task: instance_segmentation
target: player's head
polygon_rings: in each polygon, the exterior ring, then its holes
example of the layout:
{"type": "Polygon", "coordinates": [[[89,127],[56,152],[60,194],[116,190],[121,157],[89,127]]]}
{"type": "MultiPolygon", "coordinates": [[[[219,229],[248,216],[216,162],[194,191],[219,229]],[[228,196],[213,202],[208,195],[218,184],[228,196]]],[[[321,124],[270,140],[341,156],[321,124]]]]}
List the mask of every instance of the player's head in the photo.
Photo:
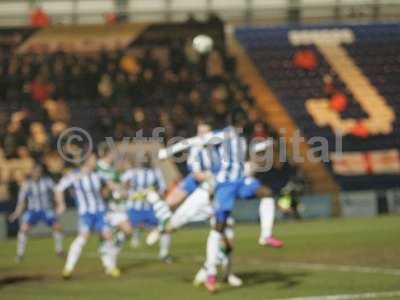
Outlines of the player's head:
{"type": "Polygon", "coordinates": [[[92,153],[88,155],[87,156],[82,163],[81,168],[88,172],[89,172],[93,171],[96,167],[97,159],[97,157],[95,153],[92,153]]]}
{"type": "Polygon", "coordinates": [[[108,163],[112,163],[115,157],[115,151],[111,148],[109,144],[105,142],[103,142],[98,145],[97,152],[99,159],[101,159],[107,161],[108,163]]]}
{"type": "Polygon", "coordinates": [[[152,168],[153,166],[153,159],[152,154],[148,151],[146,151],[143,155],[141,160],[140,163],[141,167],[146,168],[152,168]]]}
{"type": "Polygon", "coordinates": [[[128,155],[124,155],[120,157],[119,157],[116,159],[114,159],[113,166],[117,171],[122,173],[129,169],[134,167],[134,159],[130,158],[128,155]]]}
{"type": "Polygon", "coordinates": [[[42,163],[36,162],[31,172],[31,175],[32,179],[37,180],[43,175],[45,167],[44,166],[42,163]]]}
{"type": "Polygon", "coordinates": [[[206,119],[202,119],[198,121],[197,126],[197,135],[201,136],[206,134],[210,132],[211,132],[212,128],[211,120],[206,119]]]}

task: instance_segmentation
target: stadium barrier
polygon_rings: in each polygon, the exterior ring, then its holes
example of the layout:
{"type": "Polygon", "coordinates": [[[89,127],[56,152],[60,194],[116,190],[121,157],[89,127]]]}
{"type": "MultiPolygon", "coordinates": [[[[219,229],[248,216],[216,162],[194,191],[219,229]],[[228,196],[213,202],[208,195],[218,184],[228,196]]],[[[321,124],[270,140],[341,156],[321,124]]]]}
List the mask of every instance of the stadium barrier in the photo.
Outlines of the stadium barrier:
{"type": "MultiPolygon", "coordinates": [[[[327,218],[332,217],[331,195],[327,194],[322,194],[320,195],[305,195],[300,198],[299,212],[302,218],[308,219],[323,218],[327,218]]],[[[258,212],[258,208],[259,202],[257,201],[239,200],[236,205],[233,215],[237,222],[257,222],[259,213],[258,212]]],[[[276,216],[278,220],[283,219],[283,214],[277,210],[277,214],[276,216]]]]}
{"type": "MultiPolygon", "coordinates": [[[[342,217],[350,218],[363,217],[371,217],[383,213],[400,214],[400,189],[392,189],[383,193],[379,191],[344,192],[340,194],[340,200],[343,208],[342,213],[342,217]],[[378,211],[379,201],[379,197],[383,195],[384,207],[388,206],[386,211],[378,211]]],[[[331,195],[327,194],[321,194],[317,195],[305,195],[300,197],[299,212],[302,218],[307,219],[324,219],[332,217],[331,195]]],[[[258,201],[250,200],[239,200],[236,205],[233,215],[235,219],[238,223],[253,223],[258,222],[258,201]]],[[[71,207],[61,218],[61,223],[66,234],[72,234],[76,232],[77,228],[77,213],[75,209],[71,207]]],[[[32,236],[51,236],[51,229],[41,223],[32,230],[32,236]]],[[[7,215],[4,213],[0,213],[0,240],[7,239],[7,215]]],[[[283,214],[277,210],[276,220],[284,220],[283,214]]]]}
{"type": "MultiPolygon", "coordinates": [[[[63,229],[66,234],[71,234],[76,233],[77,229],[78,219],[77,213],[75,209],[68,209],[63,215],[60,219],[61,224],[63,229]]],[[[32,236],[50,236],[52,231],[51,232],[51,228],[41,223],[37,226],[33,227],[31,233],[32,236]]]]}
{"type": "Polygon", "coordinates": [[[3,240],[7,238],[7,218],[6,214],[0,214],[0,240],[3,240]]]}
{"type": "Polygon", "coordinates": [[[386,196],[388,205],[388,211],[391,213],[400,213],[400,189],[391,189],[386,192],[386,196]]]}
{"type": "Polygon", "coordinates": [[[331,203],[332,199],[332,196],[328,194],[324,195],[323,193],[319,195],[307,195],[300,197],[300,203],[299,212],[302,217],[307,219],[318,218],[328,218],[332,216],[332,207],[331,203]]]}
{"type": "Polygon", "coordinates": [[[378,209],[377,196],[376,192],[372,191],[360,191],[356,192],[343,192],[340,197],[342,210],[342,217],[367,217],[374,216],[378,214],[378,209]]]}

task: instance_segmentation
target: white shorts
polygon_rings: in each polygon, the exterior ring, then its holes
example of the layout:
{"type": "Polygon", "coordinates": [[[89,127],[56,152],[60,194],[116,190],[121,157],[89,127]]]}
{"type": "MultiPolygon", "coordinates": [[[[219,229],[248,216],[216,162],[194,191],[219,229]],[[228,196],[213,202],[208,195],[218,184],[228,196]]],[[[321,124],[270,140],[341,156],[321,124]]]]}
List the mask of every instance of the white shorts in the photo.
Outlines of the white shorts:
{"type": "Polygon", "coordinates": [[[213,214],[213,210],[212,206],[210,202],[210,193],[206,190],[201,188],[197,188],[178,208],[173,214],[170,220],[170,224],[172,228],[177,229],[187,224],[192,222],[196,222],[207,221],[213,214]]]}
{"type": "Polygon", "coordinates": [[[129,220],[126,212],[108,212],[107,215],[107,220],[109,224],[113,227],[117,227],[122,223],[129,220]]]}

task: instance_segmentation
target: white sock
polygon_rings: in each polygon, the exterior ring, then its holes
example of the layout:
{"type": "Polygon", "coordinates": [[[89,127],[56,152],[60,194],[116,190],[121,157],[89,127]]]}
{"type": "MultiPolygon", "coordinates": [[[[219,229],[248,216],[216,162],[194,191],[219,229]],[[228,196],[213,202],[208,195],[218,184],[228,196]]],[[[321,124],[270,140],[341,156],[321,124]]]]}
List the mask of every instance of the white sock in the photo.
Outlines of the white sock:
{"type": "Polygon", "coordinates": [[[120,252],[120,249],[114,245],[113,241],[111,241],[107,242],[108,245],[106,246],[110,249],[109,252],[112,260],[112,264],[111,267],[113,268],[117,267],[117,262],[118,256],[120,252]]]}
{"type": "Polygon", "coordinates": [[[195,282],[202,283],[204,283],[207,279],[207,270],[205,266],[202,266],[198,272],[196,273],[195,278],[195,282]]]}
{"type": "Polygon", "coordinates": [[[126,235],[123,232],[119,231],[116,235],[116,239],[114,241],[114,246],[116,247],[118,255],[120,252],[121,251],[126,239],[126,235]]]}
{"type": "Polygon", "coordinates": [[[171,218],[172,214],[170,208],[166,202],[161,200],[159,196],[156,192],[152,191],[148,193],[147,198],[148,202],[152,204],[155,215],[157,219],[161,222],[163,222],[171,218]]]}
{"type": "Polygon", "coordinates": [[[232,272],[232,252],[227,255],[225,255],[225,259],[222,260],[222,267],[224,271],[224,278],[227,278],[232,272]]]}
{"type": "Polygon", "coordinates": [[[101,255],[101,259],[103,266],[106,270],[111,270],[115,268],[117,264],[117,257],[119,252],[117,247],[115,246],[111,240],[109,241],[103,241],[100,251],[101,255]]]}
{"type": "Polygon", "coordinates": [[[23,256],[25,253],[26,246],[27,240],[27,236],[24,232],[20,231],[18,234],[17,241],[17,256],[23,256]]]}
{"type": "MultiPolygon", "coordinates": [[[[228,255],[221,250],[219,252],[219,261],[224,270],[224,277],[227,278],[232,272],[232,252],[228,254],[228,255]]],[[[233,241],[234,237],[235,236],[233,227],[227,227],[224,232],[225,235],[228,240],[233,241]]]]}
{"type": "Polygon", "coordinates": [[[115,264],[113,258],[109,254],[105,252],[101,252],[100,256],[103,267],[106,271],[111,270],[115,264]]]}
{"type": "Polygon", "coordinates": [[[56,253],[59,253],[63,251],[63,234],[61,232],[57,231],[53,231],[53,236],[55,248],[56,253]]]}
{"type": "Polygon", "coordinates": [[[259,208],[260,224],[261,228],[260,235],[260,240],[264,240],[271,237],[272,235],[272,231],[274,222],[275,210],[275,206],[274,199],[269,197],[270,198],[262,198],[260,202],[259,208]]]}
{"type": "Polygon", "coordinates": [[[159,257],[162,258],[163,258],[169,255],[170,248],[171,242],[171,234],[167,233],[162,233],[160,239],[160,246],[159,257]]]}
{"type": "Polygon", "coordinates": [[[225,237],[229,240],[233,240],[235,235],[234,233],[234,229],[231,227],[227,227],[224,231],[225,237]]]}
{"type": "Polygon", "coordinates": [[[72,271],[74,269],[77,262],[78,261],[81,254],[82,250],[85,245],[87,241],[85,237],[81,236],[77,236],[72,243],[69,250],[65,266],[65,269],[72,271]]]}
{"type": "Polygon", "coordinates": [[[214,230],[211,230],[208,237],[207,244],[207,253],[206,262],[207,272],[208,276],[215,276],[217,273],[217,269],[219,253],[220,249],[221,235],[218,231],[214,230]]]}

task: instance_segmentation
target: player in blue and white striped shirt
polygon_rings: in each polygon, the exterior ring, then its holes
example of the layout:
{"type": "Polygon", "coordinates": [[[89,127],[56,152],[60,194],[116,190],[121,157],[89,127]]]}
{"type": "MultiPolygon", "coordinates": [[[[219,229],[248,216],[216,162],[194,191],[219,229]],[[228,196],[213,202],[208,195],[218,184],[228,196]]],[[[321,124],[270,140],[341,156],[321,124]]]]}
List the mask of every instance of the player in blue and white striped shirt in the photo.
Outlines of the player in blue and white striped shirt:
{"type": "Polygon", "coordinates": [[[92,153],[83,163],[81,167],[65,175],[60,181],[56,187],[55,191],[57,207],[57,213],[60,214],[65,211],[65,206],[64,191],[71,190],[74,199],[78,210],[79,218],[79,230],[78,235],[72,243],[70,247],[63,273],[63,278],[70,278],[83,248],[92,232],[99,232],[104,242],[101,251],[101,258],[106,274],[114,277],[118,277],[120,273],[116,266],[116,262],[117,250],[112,241],[112,234],[109,226],[106,220],[106,206],[102,194],[103,188],[107,186],[111,188],[112,183],[98,173],[94,171],[96,167],[96,156],[92,153]]]}
{"type": "MultiPolygon", "coordinates": [[[[201,183],[209,178],[210,174],[214,174],[220,169],[220,163],[218,154],[215,148],[211,145],[201,146],[203,145],[194,145],[190,147],[187,163],[189,173],[166,198],[166,201],[171,208],[176,208],[185,200],[187,196],[191,194],[199,187],[201,183]]],[[[201,137],[211,132],[211,126],[207,122],[203,121],[197,125],[197,137],[201,137]]]]}
{"type": "MultiPolygon", "coordinates": [[[[223,241],[229,253],[232,247],[229,239],[225,236],[224,232],[227,225],[227,221],[234,207],[235,199],[247,199],[256,197],[261,199],[260,206],[261,239],[260,244],[270,243],[274,247],[280,247],[283,245],[281,241],[275,239],[270,236],[267,237],[263,234],[271,234],[275,208],[274,201],[271,197],[270,189],[262,185],[258,180],[251,176],[246,176],[245,165],[247,154],[247,145],[244,137],[240,135],[240,126],[235,127],[229,126],[223,130],[225,138],[219,147],[222,164],[220,169],[216,177],[216,182],[214,198],[214,202],[215,224],[209,234],[207,245],[207,257],[206,264],[208,276],[205,286],[211,292],[216,291],[216,279],[218,260],[218,255],[221,241],[223,241]]],[[[239,118],[235,123],[236,125],[241,123],[239,118]]]]}
{"type": "Polygon", "coordinates": [[[132,226],[136,229],[132,238],[132,246],[136,248],[139,244],[139,227],[154,227],[158,225],[158,221],[153,208],[153,204],[149,203],[147,198],[148,194],[156,192],[161,198],[166,190],[166,184],[161,170],[153,165],[152,159],[150,154],[146,153],[144,157],[144,161],[140,162],[141,166],[127,170],[121,177],[121,181],[129,189],[129,199],[127,202],[128,215],[132,226]]]}
{"type": "Polygon", "coordinates": [[[54,181],[48,176],[44,175],[44,165],[36,164],[33,169],[30,176],[22,185],[19,190],[17,206],[14,212],[10,215],[9,220],[13,222],[22,215],[22,218],[18,235],[17,250],[17,261],[21,261],[25,252],[27,239],[27,235],[31,228],[41,221],[52,227],[55,244],[55,250],[58,255],[62,255],[63,253],[62,241],[63,237],[61,227],[54,213],[52,204],[53,200],[53,195],[54,181]]]}
{"type": "MultiPolygon", "coordinates": [[[[221,163],[221,166],[216,175],[216,182],[214,202],[215,202],[215,228],[210,233],[207,250],[207,268],[210,274],[210,279],[215,279],[216,269],[218,262],[218,256],[221,240],[225,242],[228,252],[231,247],[229,239],[224,235],[224,231],[235,201],[238,197],[246,199],[255,197],[261,198],[259,210],[260,215],[261,231],[259,243],[262,245],[269,245],[273,247],[281,247],[284,243],[271,237],[274,218],[275,205],[273,198],[270,197],[270,189],[264,186],[254,177],[245,173],[245,165],[247,154],[247,145],[245,141],[238,132],[239,128],[228,126],[222,130],[206,133],[202,136],[197,136],[179,142],[159,151],[159,159],[165,159],[172,155],[185,150],[193,146],[210,145],[218,146],[221,163]]],[[[253,144],[249,152],[254,153],[265,150],[273,145],[269,140],[253,144]]],[[[207,281],[206,287],[211,291],[215,290],[215,282],[207,281]]]]}
{"type": "MultiPolygon", "coordinates": [[[[178,207],[172,215],[164,227],[150,233],[147,239],[147,243],[151,245],[155,243],[160,239],[160,258],[167,261],[169,260],[169,251],[171,239],[169,234],[190,222],[204,221],[209,219],[211,214],[211,209],[209,200],[210,194],[209,187],[213,179],[213,175],[217,172],[220,166],[220,163],[217,149],[211,145],[192,145],[189,150],[187,162],[187,168],[189,173],[170,193],[166,198],[166,202],[171,209],[178,207]]],[[[207,122],[203,121],[197,125],[197,136],[201,137],[210,132],[212,127],[207,122]]]]}

